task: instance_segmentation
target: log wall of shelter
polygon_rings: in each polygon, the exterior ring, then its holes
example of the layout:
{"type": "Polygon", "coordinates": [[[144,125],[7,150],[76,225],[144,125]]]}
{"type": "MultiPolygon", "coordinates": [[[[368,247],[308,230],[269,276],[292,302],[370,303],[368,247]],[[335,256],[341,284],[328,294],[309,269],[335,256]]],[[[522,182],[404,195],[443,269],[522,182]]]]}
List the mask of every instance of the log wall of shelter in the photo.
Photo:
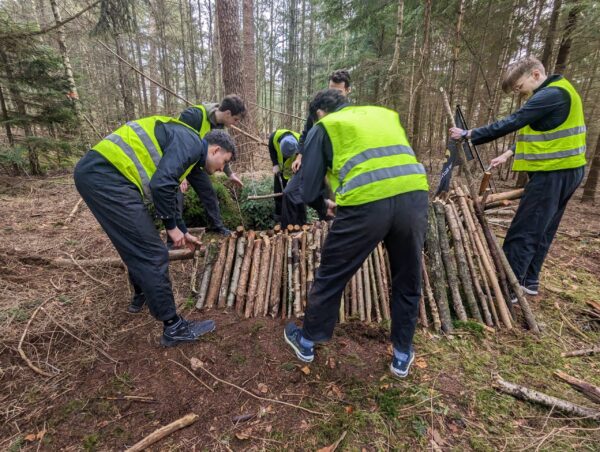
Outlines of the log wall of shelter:
{"type": "MultiPolygon", "coordinates": [[[[430,224],[422,263],[423,279],[419,316],[420,325],[450,334],[456,326],[456,321],[474,321],[491,328],[511,329],[520,326],[537,332],[537,326],[525,299],[520,296],[519,307],[509,305],[512,296],[505,281],[505,269],[496,256],[499,250],[495,241],[490,243],[488,226],[480,222],[475,212],[473,201],[463,188],[456,185],[445,201],[435,200],[430,205],[430,224]]],[[[246,317],[268,316],[286,318],[303,316],[309,294],[321,261],[321,251],[331,225],[325,221],[310,225],[290,227],[286,230],[245,231],[240,227],[233,237],[224,238],[219,242],[213,240],[204,247],[199,262],[205,262],[191,278],[202,283],[196,294],[199,308],[214,308],[227,307],[246,317]],[[219,302],[215,303],[216,295],[221,294],[219,302]],[[226,306],[222,300],[228,294],[226,306]]],[[[351,319],[376,323],[390,322],[391,271],[386,247],[380,243],[348,282],[340,298],[339,322],[345,322],[351,319]]]]}

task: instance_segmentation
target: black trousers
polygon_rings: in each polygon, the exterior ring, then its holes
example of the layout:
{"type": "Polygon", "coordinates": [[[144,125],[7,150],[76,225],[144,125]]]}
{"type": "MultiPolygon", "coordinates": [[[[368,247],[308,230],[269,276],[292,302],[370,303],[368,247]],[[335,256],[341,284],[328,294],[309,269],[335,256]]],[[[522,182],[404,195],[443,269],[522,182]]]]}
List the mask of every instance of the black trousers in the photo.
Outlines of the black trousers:
{"type": "Polygon", "coordinates": [[[503,246],[504,251],[517,279],[523,284],[537,284],[539,280],[539,275],[548,251],[556,233],[568,202],[575,191],[582,181],[584,173],[584,167],[572,169],[543,172],[529,172],[530,179],[526,186],[515,216],[507,233],[503,246]]]}
{"type": "MultiPolygon", "coordinates": [[[[287,185],[288,181],[280,174],[278,175],[274,175],[273,192],[276,193],[283,193],[283,191],[287,185]]],[[[275,221],[280,221],[282,213],[282,204],[283,202],[282,197],[274,197],[275,209],[275,221]]]]}
{"type": "Polygon", "coordinates": [[[411,347],[416,325],[421,289],[421,269],[422,253],[427,226],[428,204],[428,193],[424,191],[414,191],[358,206],[338,207],[337,214],[323,247],[320,266],[316,274],[313,286],[309,294],[303,327],[304,338],[317,342],[330,340],[337,320],[342,294],[347,283],[380,241],[384,241],[388,252],[392,274],[391,315],[392,319],[391,332],[392,343],[399,351],[408,351],[411,347]]]}
{"type": "Polygon", "coordinates": [[[92,213],[108,236],[128,269],[130,277],[137,293],[143,292],[151,314],[158,320],[167,320],[177,315],[168,268],[168,251],[159,234],[136,186],[129,181],[111,164],[95,151],[90,151],[75,165],[74,178],[77,189],[92,213]]]}

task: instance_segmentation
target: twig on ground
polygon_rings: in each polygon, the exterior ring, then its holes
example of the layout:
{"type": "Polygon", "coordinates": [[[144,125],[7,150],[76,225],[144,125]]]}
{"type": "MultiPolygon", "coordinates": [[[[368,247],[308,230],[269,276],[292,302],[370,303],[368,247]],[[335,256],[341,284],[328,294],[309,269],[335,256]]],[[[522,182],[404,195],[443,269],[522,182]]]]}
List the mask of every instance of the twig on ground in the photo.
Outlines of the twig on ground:
{"type": "Polygon", "coordinates": [[[126,452],[135,452],[142,451],[165,437],[178,430],[188,426],[195,422],[200,418],[196,413],[191,413],[171,423],[156,430],[147,436],[130,448],[127,449],[126,452]]]}
{"type": "Polygon", "coordinates": [[[64,221],[63,224],[64,224],[63,229],[65,229],[66,228],[68,223],[74,218],[77,213],[77,212],[83,201],[83,198],[80,198],[73,208],[68,216],[64,221]]]}
{"type": "Polygon", "coordinates": [[[29,367],[37,373],[43,376],[49,377],[53,377],[55,374],[50,373],[39,368],[28,358],[23,349],[22,346],[24,339],[32,322],[38,313],[48,301],[49,301],[54,297],[50,297],[45,300],[35,309],[26,325],[26,326],[22,334],[17,347],[20,357],[26,362],[29,367]]]}
{"type": "Polygon", "coordinates": [[[89,273],[76,261],[72,255],[73,254],[68,254],[68,256],[75,265],[87,276],[91,279],[98,283],[107,287],[111,287],[109,284],[102,281],[96,278],[89,273]]]}
{"type": "Polygon", "coordinates": [[[209,390],[214,393],[214,390],[204,382],[195,375],[192,371],[182,364],[172,359],[169,359],[169,360],[182,368],[188,373],[195,379],[209,390]]]}

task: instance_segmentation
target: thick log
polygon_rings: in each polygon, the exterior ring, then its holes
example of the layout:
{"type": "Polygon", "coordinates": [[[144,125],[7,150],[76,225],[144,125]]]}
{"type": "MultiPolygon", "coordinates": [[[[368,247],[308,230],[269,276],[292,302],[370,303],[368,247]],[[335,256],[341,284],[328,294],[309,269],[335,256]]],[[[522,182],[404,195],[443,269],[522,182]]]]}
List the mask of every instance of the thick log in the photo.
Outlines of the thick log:
{"type": "Polygon", "coordinates": [[[213,262],[215,257],[217,245],[216,241],[213,238],[206,247],[203,273],[200,287],[197,298],[196,307],[198,310],[204,307],[205,303],[212,272],[213,262]]]}
{"type": "Polygon", "coordinates": [[[315,248],[314,241],[314,235],[312,231],[308,232],[307,241],[307,254],[308,252],[307,260],[307,289],[306,287],[307,294],[307,298],[314,282],[314,252],[315,248]]]}
{"type": "MultiPolygon", "coordinates": [[[[29,260],[61,267],[72,267],[78,265],[82,267],[95,266],[124,267],[124,264],[120,258],[79,259],[74,261],[70,259],[63,258],[49,259],[42,256],[27,256],[20,259],[23,260],[29,260]]],[[[192,259],[194,258],[194,251],[186,248],[182,249],[169,250],[169,261],[174,261],[192,259]]]]}
{"type": "Polygon", "coordinates": [[[482,196],[488,188],[489,183],[491,178],[491,172],[489,171],[485,171],[479,189],[479,193],[478,191],[479,196],[482,196]]]}
{"type": "Polygon", "coordinates": [[[374,250],[369,256],[367,260],[368,262],[368,271],[370,278],[370,285],[372,292],[372,304],[375,311],[375,316],[377,323],[381,323],[382,317],[380,306],[380,296],[378,290],[377,278],[375,273],[375,269],[374,260],[376,257],[376,250],[374,250]]]}
{"type": "Polygon", "coordinates": [[[269,302],[269,309],[270,315],[274,318],[278,315],[281,298],[281,286],[283,266],[282,264],[284,255],[283,241],[283,237],[281,234],[277,234],[274,239],[275,243],[274,247],[275,249],[275,253],[273,267],[273,273],[271,281],[270,297],[269,302]]]}
{"type": "Polygon", "coordinates": [[[269,260],[269,268],[265,293],[264,297],[263,308],[263,316],[267,316],[271,302],[271,293],[273,274],[275,270],[275,254],[277,251],[277,243],[276,236],[273,236],[270,240],[271,248],[271,252],[269,260]]]}
{"type": "Polygon", "coordinates": [[[263,238],[263,242],[259,267],[259,277],[258,286],[254,302],[254,309],[253,313],[254,317],[258,317],[263,311],[269,272],[270,268],[269,262],[271,257],[271,246],[269,238],[265,235],[263,238]]]}
{"type": "Polygon", "coordinates": [[[338,315],[339,321],[339,323],[345,323],[345,303],[344,294],[342,293],[338,315]]]}
{"type": "Polygon", "coordinates": [[[450,252],[444,208],[441,202],[435,200],[432,204],[436,215],[436,220],[438,228],[438,238],[440,246],[442,260],[444,264],[449,288],[455,313],[460,321],[467,321],[467,316],[462,301],[459,288],[460,287],[457,272],[456,262],[454,257],[450,252]]]}
{"type": "Polygon", "coordinates": [[[587,398],[595,403],[600,404],[600,387],[594,385],[583,380],[576,378],[565,373],[560,371],[555,371],[554,375],[560,379],[568,383],[573,388],[581,393],[587,398]]]}
{"type": "Polygon", "coordinates": [[[281,293],[281,312],[282,318],[286,318],[287,312],[288,283],[288,236],[286,231],[282,236],[282,258],[281,293]]]}
{"type": "Polygon", "coordinates": [[[357,317],[358,309],[359,311],[358,304],[358,300],[357,281],[357,277],[356,273],[352,276],[351,281],[351,303],[350,316],[353,317],[357,317]]]}
{"type": "Polygon", "coordinates": [[[292,317],[293,308],[294,292],[294,288],[293,284],[294,280],[293,271],[293,261],[292,238],[289,234],[287,237],[287,257],[288,269],[287,273],[288,277],[287,282],[287,314],[288,318],[292,317]]]}
{"type": "Polygon", "coordinates": [[[300,286],[300,266],[299,243],[299,238],[296,236],[292,238],[292,253],[293,275],[293,290],[294,300],[293,304],[294,308],[294,315],[299,318],[303,313],[302,307],[301,293],[300,286]]]}
{"type": "Polygon", "coordinates": [[[201,257],[201,251],[198,249],[196,249],[194,254],[192,267],[191,271],[190,282],[190,290],[192,294],[197,296],[198,291],[197,288],[197,280],[199,268],[201,257]]]}
{"type": "Polygon", "coordinates": [[[307,237],[306,226],[303,226],[303,231],[300,240],[300,289],[301,293],[302,309],[304,310],[306,306],[307,300],[307,293],[306,289],[307,283],[307,237]]]}
{"type": "Polygon", "coordinates": [[[228,239],[226,238],[217,245],[220,247],[218,256],[213,268],[212,275],[206,300],[206,307],[210,309],[215,305],[219,293],[227,251],[228,245],[228,239]]]}
{"type": "Polygon", "coordinates": [[[571,357],[586,356],[590,356],[595,354],[600,353],[600,347],[595,347],[593,348],[583,349],[560,353],[562,357],[571,357]]]}
{"type": "Polygon", "coordinates": [[[169,435],[176,431],[192,424],[198,420],[199,416],[193,413],[191,413],[171,423],[156,430],[131,447],[131,448],[126,449],[126,452],[139,452],[144,450],[169,435]]]}
{"type": "Polygon", "coordinates": [[[279,197],[283,197],[283,193],[269,193],[271,194],[259,195],[255,195],[247,196],[247,200],[259,200],[270,199],[279,197]]]}
{"type": "Polygon", "coordinates": [[[246,249],[246,239],[243,235],[239,237],[236,248],[236,256],[233,268],[233,273],[231,279],[227,301],[227,307],[230,308],[234,306],[238,284],[240,278],[240,274],[246,249]]]}
{"type": "Polygon", "coordinates": [[[246,249],[244,253],[244,257],[242,263],[238,285],[236,289],[236,312],[240,315],[244,313],[247,295],[247,287],[250,275],[250,270],[253,257],[253,252],[256,235],[254,231],[249,231],[246,238],[247,242],[246,249]]]}
{"type": "Polygon", "coordinates": [[[421,324],[424,328],[428,328],[429,327],[429,323],[427,317],[425,306],[425,303],[423,291],[422,290],[421,295],[419,302],[419,319],[421,324]]]}
{"type": "Polygon", "coordinates": [[[233,235],[228,238],[226,259],[222,277],[218,300],[217,305],[220,308],[224,308],[226,305],[229,286],[233,264],[234,259],[236,256],[236,236],[233,235]]]}
{"type": "Polygon", "coordinates": [[[385,255],[384,248],[381,242],[377,246],[377,257],[379,261],[380,269],[380,274],[381,280],[383,287],[383,294],[382,303],[381,307],[384,320],[388,321],[391,320],[390,307],[390,299],[391,293],[390,289],[391,283],[391,273],[388,269],[388,263],[385,255]]]}
{"type": "Polygon", "coordinates": [[[315,256],[314,260],[315,260],[314,264],[315,272],[315,274],[320,265],[321,260],[322,238],[322,230],[318,228],[317,228],[315,232],[314,238],[315,256]]]}
{"type": "Polygon", "coordinates": [[[547,407],[561,411],[567,414],[585,418],[596,419],[600,419],[600,411],[582,406],[542,393],[504,380],[498,375],[495,381],[495,387],[499,390],[514,397],[527,401],[543,405],[547,407]]]}
{"type": "MultiPolygon", "coordinates": [[[[524,192],[523,188],[512,190],[506,192],[500,193],[492,194],[487,197],[486,203],[487,205],[501,201],[518,199],[522,197],[524,192]]],[[[478,202],[482,202],[482,195],[477,200],[478,202]]]]}
{"type": "Polygon", "coordinates": [[[262,240],[259,238],[254,241],[252,261],[250,272],[250,277],[246,299],[244,314],[244,318],[249,318],[253,312],[257,289],[260,270],[262,240]]]}
{"type": "Polygon", "coordinates": [[[459,221],[455,215],[452,207],[449,203],[443,206],[451,233],[453,241],[455,255],[458,268],[458,272],[471,316],[480,322],[483,322],[473,290],[473,280],[470,274],[466,256],[465,247],[458,223],[459,221]]]}
{"type": "Polygon", "coordinates": [[[363,284],[364,280],[362,267],[359,267],[356,273],[357,277],[357,283],[358,305],[358,314],[360,321],[365,321],[365,289],[363,284]]]}
{"type": "Polygon", "coordinates": [[[424,255],[422,261],[422,266],[423,284],[425,292],[429,305],[432,318],[434,330],[439,332],[441,329],[441,322],[438,310],[428,275],[426,261],[424,255]]]}
{"type": "Polygon", "coordinates": [[[446,276],[441,256],[441,252],[439,243],[437,223],[434,208],[430,204],[429,211],[428,231],[426,239],[426,245],[429,261],[433,285],[433,289],[438,308],[442,330],[447,333],[453,332],[453,326],[447,296],[447,287],[446,276]]]}

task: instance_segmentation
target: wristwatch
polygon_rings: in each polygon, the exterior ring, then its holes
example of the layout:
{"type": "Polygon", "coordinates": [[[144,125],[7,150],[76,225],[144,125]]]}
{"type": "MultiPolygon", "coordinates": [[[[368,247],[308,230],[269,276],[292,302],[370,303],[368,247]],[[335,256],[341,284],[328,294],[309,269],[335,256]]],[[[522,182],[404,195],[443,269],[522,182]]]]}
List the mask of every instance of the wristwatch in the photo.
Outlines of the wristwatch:
{"type": "Polygon", "coordinates": [[[463,139],[467,139],[467,136],[469,131],[467,130],[463,130],[462,134],[461,132],[461,136],[463,139]]]}

